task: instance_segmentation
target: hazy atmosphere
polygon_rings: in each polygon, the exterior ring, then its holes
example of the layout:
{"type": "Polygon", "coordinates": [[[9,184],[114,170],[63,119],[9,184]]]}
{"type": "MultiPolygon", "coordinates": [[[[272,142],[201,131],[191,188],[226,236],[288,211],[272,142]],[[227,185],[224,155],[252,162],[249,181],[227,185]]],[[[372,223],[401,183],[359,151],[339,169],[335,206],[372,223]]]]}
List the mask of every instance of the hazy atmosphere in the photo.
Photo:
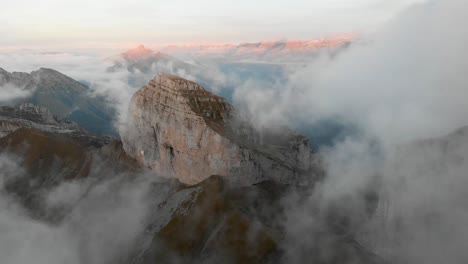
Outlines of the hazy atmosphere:
{"type": "Polygon", "coordinates": [[[19,0],[3,2],[0,11],[0,125],[0,263],[12,264],[111,263],[147,264],[154,263],[304,263],[344,264],[365,263],[467,263],[468,255],[464,249],[468,236],[465,226],[468,218],[468,82],[464,75],[468,68],[466,0],[425,0],[235,1],[64,1],[47,0],[39,2],[19,0]]]}
{"type": "Polygon", "coordinates": [[[152,44],[170,44],[208,42],[246,42],[282,38],[304,39],[320,37],[324,35],[353,32],[371,32],[409,6],[423,0],[351,0],[343,1],[337,0],[319,1],[287,0],[254,1],[241,0],[237,2],[205,0],[195,2],[189,1],[161,1],[131,0],[102,1],[46,0],[41,2],[25,0],[3,2],[0,12],[1,22],[0,34],[7,36],[0,40],[1,49],[12,49],[23,48],[32,49],[39,48],[48,50],[57,49],[126,49],[128,45],[141,43],[152,44]]]}

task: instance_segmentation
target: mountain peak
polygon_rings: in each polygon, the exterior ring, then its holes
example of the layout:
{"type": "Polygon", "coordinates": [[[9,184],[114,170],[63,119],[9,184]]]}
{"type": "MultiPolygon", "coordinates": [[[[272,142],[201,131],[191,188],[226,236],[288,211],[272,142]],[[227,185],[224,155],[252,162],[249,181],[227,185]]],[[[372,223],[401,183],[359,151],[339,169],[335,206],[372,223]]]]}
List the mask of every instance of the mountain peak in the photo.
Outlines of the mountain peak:
{"type": "Polygon", "coordinates": [[[53,76],[58,77],[65,77],[69,78],[67,76],[60,72],[50,68],[46,68],[42,67],[35,71],[32,71],[31,74],[32,76],[45,77],[49,77],[53,76]]]}
{"type": "Polygon", "coordinates": [[[23,103],[15,107],[0,107],[0,113],[2,116],[6,116],[22,118],[28,120],[40,123],[49,124],[58,124],[59,121],[47,108],[35,105],[31,103],[23,103]]]}
{"type": "Polygon", "coordinates": [[[159,82],[163,81],[180,82],[184,82],[193,84],[196,86],[175,86],[171,88],[184,89],[194,89],[199,88],[204,89],[194,82],[175,75],[169,73],[163,72],[158,74],[157,74],[155,78],[152,80],[156,81],[160,81],[159,82]]]}
{"type": "Polygon", "coordinates": [[[130,61],[145,59],[150,57],[153,53],[153,51],[152,50],[147,48],[142,44],[141,44],[136,47],[137,48],[130,49],[123,53],[122,52],[122,56],[127,60],[131,60],[130,61]]]}
{"type": "Polygon", "coordinates": [[[270,179],[287,182],[300,178],[299,174],[310,169],[310,154],[307,140],[300,137],[291,137],[285,138],[286,133],[279,133],[280,139],[274,141],[275,145],[263,145],[269,136],[262,139],[264,135],[255,129],[238,115],[234,108],[222,98],[207,91],[196,83],[171,74],[164,73],[159,75],[134,94],[129,109],[129,126],[126,133],[122,138],[126,152],[146,167],[153,169],[159,174],[174,177],[185,183],[192,184],[197,184],[211,175],[222,175],[245,184],[256,183],[263,180],[270,179]],[[280,142],[286,142],[279,148],[280,142]]]}

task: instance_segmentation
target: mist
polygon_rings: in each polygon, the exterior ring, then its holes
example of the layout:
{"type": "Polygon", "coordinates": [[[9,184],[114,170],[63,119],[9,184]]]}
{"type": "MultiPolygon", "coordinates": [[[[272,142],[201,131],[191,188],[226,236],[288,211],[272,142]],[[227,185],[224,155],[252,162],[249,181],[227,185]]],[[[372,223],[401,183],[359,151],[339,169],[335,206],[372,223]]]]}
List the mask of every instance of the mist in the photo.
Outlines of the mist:
{"type": "Polygon", "coordinates": [[[27,97],[31,94],[29,91],[22,90],[21,88],[11,85],[4,85],[0,86],[0,103],[14,100],[27,97]]]}
{"type": "MultiPolygon", "coordinates": [[[[226,76],[221,73],[217,67],[213,66],[195,67],[190,71],[176,64],[180,61],[164,60],[153,62],[149,65],[143,64],[143,68],[148,67],[144,72],[130,62],[126,61],[117,54],[111,57],[105,57],[104,53],[63,52],[44,53],[32,50],[6,52],[0,54],[1,67],[9,72],[25,72],[29,73],[40,68],[50,68],[58,71],[90,87],[89,96],[105,96],[108,106],[116,111],[114,126],[117,132],[122,133],[127,128],[126,124],[129,104],[134,93],[161,72],[171,73],[193,81],[209,82],[209,89],[219,91],[221,86],[226,85],[226,76]],[[122,67],[114,67],[118,64],[122,67]]],[[[0,103],[14,102],[14,100],[27,97],[33,93],[20,86],[15,86],[12,82],[0,86],[0,103]]]]}
{"type": "Polygon", "coordinates": [[[294,114],[301,122],[310,123],[329,118],[338,118],[358,127],[360,132],[336,141],[333,146],[321,149],[326,175],[324,181],[317,185],[314,194],[301,204],[291,197],[284,201],[290,209],[285,224],[289,235],[284,247],[291,262],[298,263],[318,246],[324,256],[335,250],[329,240],[339,239],[334,235],[328,240],[317,240],[317,231],[324,232],[328,214],[333,208],[346,213],[348,224],[345,234],[353,237],[356,242],[389,263],[466,263],[468,256],[462,247],[468,240],[465,224],[467,220],[466,184],[468,137],[467,129],[456,130],[468,124],[468,82],[464,76],[468,65],[468,58],[465,51],[468,43],[468,30],[462,26],[468,23],[464,11],[468,6],[468,1],[433,1],[411,7],[392,20],[365,45],[355,45],[332,60],[325,60],[320,64],[314,62],[302,69],[292,72],[288,78],[289,82],[276,94],[262,92],[262,87],[253,88],[255,96],[244,103],[255,109],[256,117],[265,124],[279,122],[294,114]],[[369,201],[365,198],[370,189],[378,193],[378,202],[369,214],[369,201]]]}
{"type": "MultiPolygon", "coordinates": [[[[123,261],[130,256],[138,245],[138,240],[147,224],[145,221],[151,200],[147,197],[151,182],[158,181],[153,177],[152,179],[141,175],[115,175],[103,172],[111,170],[104,168],[95,168],[89,177],[63,182],[49,189],[37,190],[41,194],[35,198],[43,201],[41,208],[33,208],[46,213],[38,214],[22,205],[21,198],[8,191],[5,187],[8,182],[24,175],[24,170],[20,167],[18,157],[1,154],[0,161],[0,229],[3,230],[0,239],[0,254],[2,258],[2,262],[11,264],[34,263],[44,264],[83,263],[99,264],[123,261]],[[54,217],[61,216],[58,220],[48,219],[48,215],[54,217]]],[[[33,176],[29,181],[35,181],[33,176]]]]}
{"type": "MultiPolygon", "coordinates": [[[[356,129],[333,142],[331,146],[319,148],[327,176],[316,185],[313,195],[301,201],[294,195],[284,198],[287,218],[284,222],[286,240],[283,246],[288,263],[301,263],[314,251],[327,258],[335,249],[333,241],[348,237],[385,261],[391,263],[467,263],[468,255],[463,247],[468,241],[468,233],[465,227],[468,217],[467,186],[468,156],[468,129],[456,130],[468,125],[468,81],[465,75],[468,68],[468,56],[465,50],[468,45],[467,1],[447,0],[421,3],[409,7],[378,30],[375,34],[362,36],[369,42],[354,44],[334,57],[319,56],[305,66],[287,68],[285,78],[274,78],[269,81],[246,79],[225,75],[217,70],[214,79],[235,84],[233,101],[250,115],[254,124],[262,128],[280,124],[292,126],[315,124],[323,120],[337,120],[356,129]],[[347,226],[338,235],[330,230],[329,216],[337,212],[347,219],[347,226]],[[368,193],[375,194],[370,206],[368,193]]],[[[64,184],[51,192],[46,200],[51,207],[61,203],[74,204],[72,212],[62,225],[54,226],[32,219],[13,198],[1,191],[0,212],[0,229],[23,231],[8,233],[0,238],[0,253],[11,263],[97,263],[112,262],[114,255],[133,243],[134,235],[140,231],[143,206],[140,201],[145,184],[131,184],[117,193],[117,201],[126,201],[122,204],[105,201],[114,186],[111,180],[101,183],[84,199],[80,198],[90,184],[85,181],[64,184]],[[94,252],[94,248],[105,248],[109,242],[114,242],[107,252],[94,252]],[[117,217],[126,220],[115,226],[112,220],[117,217]],[[116,234],[112,230],[127,230],[128,233],[116,234]],[[27,237],[30,244],[20,244],[27,237]]],[[[94,56],[68,54],[24,55],[11,59],[10,55],[0,55],[6,70],[30,71],[42,67],[54,68],[80,81],[86,81],[96,94],[107,94],[119,109],[118,127],[124,127],[129,100],[138,87],[129,86],[130,73],[126,69],[112,73],[106,72],[111,63],[94,56]]],[[[21,170],[10,157],[1,157],[0,164],[2,178],[15,176],[21,170]]],[[[171,68],[171,65],[155,65],[153,70],[171,68]]],[[[191,74],[175,71],[184,78],[196,78],[191,74]]],[[[137,72],[133,77],[149,78],[143,73],[137,72]]]]}

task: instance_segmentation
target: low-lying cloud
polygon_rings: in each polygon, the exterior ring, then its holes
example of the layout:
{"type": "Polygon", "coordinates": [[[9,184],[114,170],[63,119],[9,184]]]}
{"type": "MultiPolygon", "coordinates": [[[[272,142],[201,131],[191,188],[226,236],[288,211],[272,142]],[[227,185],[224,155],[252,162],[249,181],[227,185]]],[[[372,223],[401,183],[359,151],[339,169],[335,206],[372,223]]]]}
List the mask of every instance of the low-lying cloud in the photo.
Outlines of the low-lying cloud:
{"type": "MultiPolygon", "coordinates": [[[[290,206],[291,220],[286,223],[291,234],[314,233],[321,216],[317,214],[304,214],[312,208],[332,206],[338,201],[356,201],[354,209],[359,212],[366,203],[362,197],[371,185],[379,194],[379,202],[375,212],[368,222],[361,220],[361,226],[356,226],[353,235],[358,242],[390,263],[465,263],[468,257],[460,245],[466,244],[468,237],[464,227],[468,213],[468,205],[463,197],[466,193],[466,178],[468,151],[468,138],[466,132],[442,137],[468,124],[468,82],[464,76],[468,65],[468,59],[465,50],[468,43],[468,30],[460,26],[468,22],[464,12],[468,6],[468,1],[434,1],[409,8],[373,37],[372,42],[363,46],[355,45],[331,61],[321,65],[313,64],[292,74],[283,94],[292,95],[275,110],[285,116],[297,113],[305,123],[329,117],[339,117],[359,126],[361,132],[336,143],[333,147],[322,150],[328,177],[317,188],[316,193],[305,205],[296,207],[290,206]]],[[[321,242],[308,237],[294,237],[286,247],[291,252],[299,253],[299,249],[312,244],[321,242]]],[[[273,112],[268,106],[262,111],[273,112]]]]}
{"type": "Polygon", "coordinates": [[[6,182],[22,176],[23,172],[16,159],[3,154],[0,158],[0,226],[2,233],[0,237],[0,254],[4,263],[15,264],[31,263],[48,264],[59,264],[68,263],[72,264],[87,263],[93,264],[114,263],[119,263],[129,257],[137,245],[137,240],[146,226],[145,218],[149,211],[148,206],[152,201],[147,197],[151,180],[143,176],[109,175],[92,175],[88,178],[63,182],[51,189],[43,190],[39,198],[44,200],[43,208],[32,208],[32,210],[46,210],[46,212],[65,212],[63,219],[57,223],[51,222],[46,219],[38,219],[29,209],[24,208],[20,200],[26,197],[17,197],[4,188],[6,182]]]}
{"type": "Polygon", "coordinates": [[[31,92],[22,89],[13,85],[6,84],[0,86],[0,103],[9,102],[14,100],[23,98],[27,97],[31,95],[31,92]]]}

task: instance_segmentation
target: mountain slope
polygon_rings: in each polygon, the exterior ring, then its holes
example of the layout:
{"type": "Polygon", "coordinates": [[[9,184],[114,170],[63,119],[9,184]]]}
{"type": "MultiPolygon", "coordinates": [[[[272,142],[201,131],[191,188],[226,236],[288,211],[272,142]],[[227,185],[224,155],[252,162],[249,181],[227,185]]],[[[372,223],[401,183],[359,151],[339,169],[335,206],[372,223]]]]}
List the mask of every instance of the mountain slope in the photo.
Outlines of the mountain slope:
{"type": "Polygon", "coordinates": [[[77,124],[69,120],[59,118],[53,115],[47,108],[41,107],[29,103],[25,103],[14,107],[4,106],[0,108],[0,138],[5,136],[21,128],[33,128],[40,129],[44,131],[60,133],[68,133],[79,132],[80,130],[77,124]]]}
{"type": "Polygon", "coordinates": [[[137,46],[139,47],[134,48],[108,59],[115,64],[107,69],[111,72],[122,70],[125,70],[129,72],[129,85],[139,88],[145,84],[156,74],[163,72],[168,72],[176,74],[190,75],[194,77],[198,74],[200,70],[197,66],[190,64],[164,53],[156,52],[141,45],[137,46]]]}
{"type": "Polygon", "coordinates": [[[116,134],[112,124],[115,114],[113,110],[108,107],[104,98],[91,95],[91,91],[88,87],[57,71],[50,69],[42,68],[30,73],[9,73],[4,70],[0,72],[0,89],[6,86],[13,86],[22,91],[27,92],[27,96],[15,100],[8,104],[25,103],[31,103],[38,106],[46,107],[56,116],[60,118],[66,118],[76,122],[83,128],[89,131],[100,134],[116,134]]]}
{"type": "Polygon", "coordinates": [[[258,131],[251,126],[248,121],[239,115],[232,106],[223,99],[205,90],[198,84],[170,74],[160,74],[135,94],[131,100],[127,133],[122,136],[126,152],[147,167],[151,168],[161,175],[174,177],[185,183],[192,184],[197,183],[211,175],[222,175],[240,183],[249,184],[268,179],[274,179],[281,182],[301,181],[308,182],[314,181],[317,175],[306,173],[315,167],[310,151],[307,139],[285,128],[281,128],[258,131]]]}
{"type": "Polygon", "coordinates": [[[306,62],[318,54],[323,51],[335,53],[355,42],[358,38],[357,34],[342,34],[324,38],[301,40],[285,39],[236,44],[224,43],[225,44],[213,43],[199,44],[177,45],[171,45],[159,48],[161,51],[178,57],[201,61],[212,60],[219,60],[224,62],[247,61],[256,61],[284,63],[300,63],[306,62]]]}
{"type": "MultiPolygon", "coordinates": [[[[10,132],[0,139],[0,168],[5,169],[0,182],[1,198],[11,204],[21,204],[21,215],[35,225],[46,225],[53,233],[52,245],[65,244],[67,249],[79,256],[77,263],[95,260],[89,263],[145,264],[162,263],[289,263],[285,251],[288,246],[285,239],[287,210],[284,200],[290,195],[307,199],[313,190],[313,185],[300,186],[281,183],[291,180],[262,177],[257,184],[251,185],[247,182],[236,182],[224,176],[205,176],[197,185],[186,185],[172,178],[161,178],[125,152],[121,142],[91,135],[74,124],[51,115],[46,109],[26,103],[15,108],[6,107],[0,108],[0,118],[25,126],[10,132]],[[18,166],[5,166],[4,160],[8,155],[18,166]],[[65,242],[60,234],[65,234],[65,242]]],[[[284,166],[299,166],[301,161],[293,158],[298,164],[281,164],[282,157],[271,155],[277,153],[301,154],[299,150],[286,147],[304,139],[296,135],[278,137],[273,134],[260,138],[245,125],[242,132],[230,130],[237,127],[226,124],[228,114],[234,114],[232,107],[219,98],[205,91],[195,84],[175,76],[160,76],[160,82],[183,85],[161,97],[169,103],[171,95],[183,100],[189,98],[185,104],[186,116],[205,124],[205,133],[214,134],[220,142],[232,140],[233,144],[243,144],[242,155],[249,158],[241,162],[241,167],[259,161],[259,156],[270,154],[266,158],[275,165],[274,169],[285,173],[284,166]],[[259,147],[273,147],[265,149],[255,148],[257,139],[265,141],[259,147]],[[281,151],[274,151],[273,142],[281,151]]],[[[377,258],[355,243],[350,237],[337,234],[330,227],[331,233],[320,234],[312,248],[319,251],[323,243],[335,250],[324,256],[312,251],[305,260],[320,263],[379,263],[377,258]]],[[[41,236],[39,242],[33,239],[30,245],[34,250],[50,243],[41,236]]],[[[154,130],[140,138],[147,145],[154,143],[154,130]]],[[[168,133],[161,140],[177,140],[178,134],[168,133]]],[[[163,107],[172,114],[178,114],[169,108],[182,105],[168,104],[163,107]]],[[[208,145],[208,154],[216,155],[216,146],[208,145]]],[[[171,147],[162,142],[165,151],[171,152],[171,147]]],[[[172,153],[177,153],[179,145],[173,145],[172,153]]],[[[147,110],[152,110],[156,106],[146,103],[147,110]]],[[[8,214],[10,209],[2,208],[2,214],[8,214]]],[[[202,162],[195,155],[192,162],[202,162]]],[[[259,169],[269,168],[259,164],[259,169]]],[[[19,241],[25,241],[23,236],[19,241]]]]}

